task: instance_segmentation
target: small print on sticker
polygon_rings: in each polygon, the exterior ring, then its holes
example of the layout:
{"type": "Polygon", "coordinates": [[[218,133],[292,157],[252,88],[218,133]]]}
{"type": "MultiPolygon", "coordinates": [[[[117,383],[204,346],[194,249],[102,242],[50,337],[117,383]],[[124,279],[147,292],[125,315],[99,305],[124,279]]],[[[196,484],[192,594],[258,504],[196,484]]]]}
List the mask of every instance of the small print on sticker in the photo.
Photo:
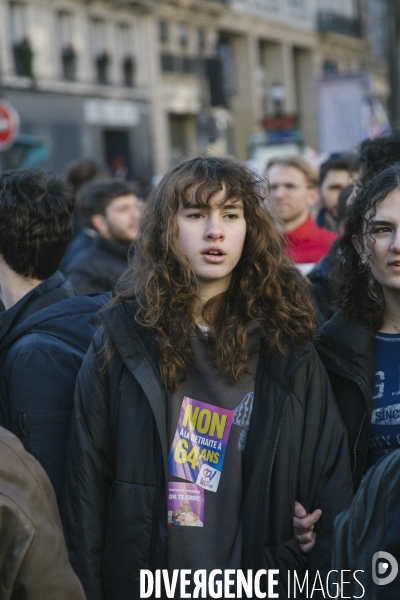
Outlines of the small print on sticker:
{"type": "Polygon", "coordinates": [[[203,527],[204,519],[204,490],[191,483],[173,482],[169,482],[168,487],[168,525],[175,526],[180,526],[203,527]]]}

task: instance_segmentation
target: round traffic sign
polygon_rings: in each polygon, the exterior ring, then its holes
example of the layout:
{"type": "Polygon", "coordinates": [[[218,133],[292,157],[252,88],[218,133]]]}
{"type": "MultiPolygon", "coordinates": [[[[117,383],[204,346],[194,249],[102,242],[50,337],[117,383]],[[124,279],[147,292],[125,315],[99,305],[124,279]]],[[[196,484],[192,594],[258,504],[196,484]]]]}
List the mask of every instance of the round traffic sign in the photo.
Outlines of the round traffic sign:
{"type": "Polygon", "coordinates": [[[8,102],[0,99],[0,151],[6,151],[13,143],[18,134],[20,121],[18,113],[14,107],[8,102]]]}

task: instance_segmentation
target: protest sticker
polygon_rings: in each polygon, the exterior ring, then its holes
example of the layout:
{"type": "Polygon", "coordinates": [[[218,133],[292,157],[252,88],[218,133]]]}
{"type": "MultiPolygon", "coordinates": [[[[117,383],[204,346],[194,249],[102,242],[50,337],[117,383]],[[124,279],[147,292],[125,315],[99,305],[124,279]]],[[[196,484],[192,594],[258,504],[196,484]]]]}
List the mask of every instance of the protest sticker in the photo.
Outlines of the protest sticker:
{"type": "Polygon", "coordinates": [[[194,483],[203,488],[213,492],[217,491],[223,465],[227,444],[234,415],[233,411],[226,410],[185,396],[182,403],[180,414],[174,438],[168,460],[168,468],[170,474],[194,483]]]}
{"type": "Polygon", "coordinates": [[[169,482],[168,497],[168,525],[181,526],[203,527],[204,519],[204,490],[194,484],[179,482],[169,482]]]}

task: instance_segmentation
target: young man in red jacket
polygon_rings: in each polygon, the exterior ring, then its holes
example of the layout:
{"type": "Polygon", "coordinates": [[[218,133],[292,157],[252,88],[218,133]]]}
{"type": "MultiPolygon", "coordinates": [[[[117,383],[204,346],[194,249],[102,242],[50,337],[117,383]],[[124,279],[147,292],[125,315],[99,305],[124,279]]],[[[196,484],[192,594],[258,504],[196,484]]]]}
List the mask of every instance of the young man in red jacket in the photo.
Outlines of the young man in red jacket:
{"type": "Polygon", "coordinates": [[[337,238],[336,234],[320,227],[314,222],[311,216],[311,208],[319,198],[318,184],[318,173],[307,160],[299,156],[272,159],[267,165],[267,175],[270,182],[272,198],[275,202],[279,214],[284,225],[287,240],[286,253],[299,268],[303,274],[307,274],[321,258],[327,254],[332,243],[337,238]]]}

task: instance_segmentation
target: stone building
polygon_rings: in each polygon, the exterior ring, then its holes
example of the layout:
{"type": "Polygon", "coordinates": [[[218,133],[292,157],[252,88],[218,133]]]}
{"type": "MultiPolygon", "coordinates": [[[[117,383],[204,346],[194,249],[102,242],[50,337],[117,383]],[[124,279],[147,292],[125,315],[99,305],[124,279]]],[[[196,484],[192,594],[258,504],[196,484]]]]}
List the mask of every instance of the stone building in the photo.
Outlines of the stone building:
{"type": "Polygon", "coordinates": [[[47,167],[61,173],[68,162],[82,156],[89,156],[107,164],[111,172],[126,169],[130,177],[150,178],[154,170],[150,114],[149,81],[147,40],[149,24],[141,19],[142,3],[117,3],[111,0],[99,3],[73,0],[38,0],[16,1],[0,0],[0,78],[3,97],[15,106],[21,118],[21,133],[40,137],[49,149],[47,167]]]}
{"type": "MultiPolygon", "coordinates": [[[[284,116],[295,141],[319,150],[321,122],[318,117],[319,87],[323,79],[360,74],[371,67],[361,25],[360,0],[338,0],[333,5],[330,0],[0,0],[0,77],[3,97],[11,101],[20,113],[22,133],[40,136],[51,151],[46,166],[60,172],[69,161],[80,156],[90,156],[107,164],[112,172],[127,171],[128,176],[148,180],[155,174],[159,175],[180,158],[203,151],[232,154],[243,160],[249,159],[255,140],[264,140],[266,124],[284,116]]],[[[381,95],[385,96],[384,79],[376,79],[381,95]]],[[[268,132],[269,140],[280,137],[276,132],[268,132]]]]}

